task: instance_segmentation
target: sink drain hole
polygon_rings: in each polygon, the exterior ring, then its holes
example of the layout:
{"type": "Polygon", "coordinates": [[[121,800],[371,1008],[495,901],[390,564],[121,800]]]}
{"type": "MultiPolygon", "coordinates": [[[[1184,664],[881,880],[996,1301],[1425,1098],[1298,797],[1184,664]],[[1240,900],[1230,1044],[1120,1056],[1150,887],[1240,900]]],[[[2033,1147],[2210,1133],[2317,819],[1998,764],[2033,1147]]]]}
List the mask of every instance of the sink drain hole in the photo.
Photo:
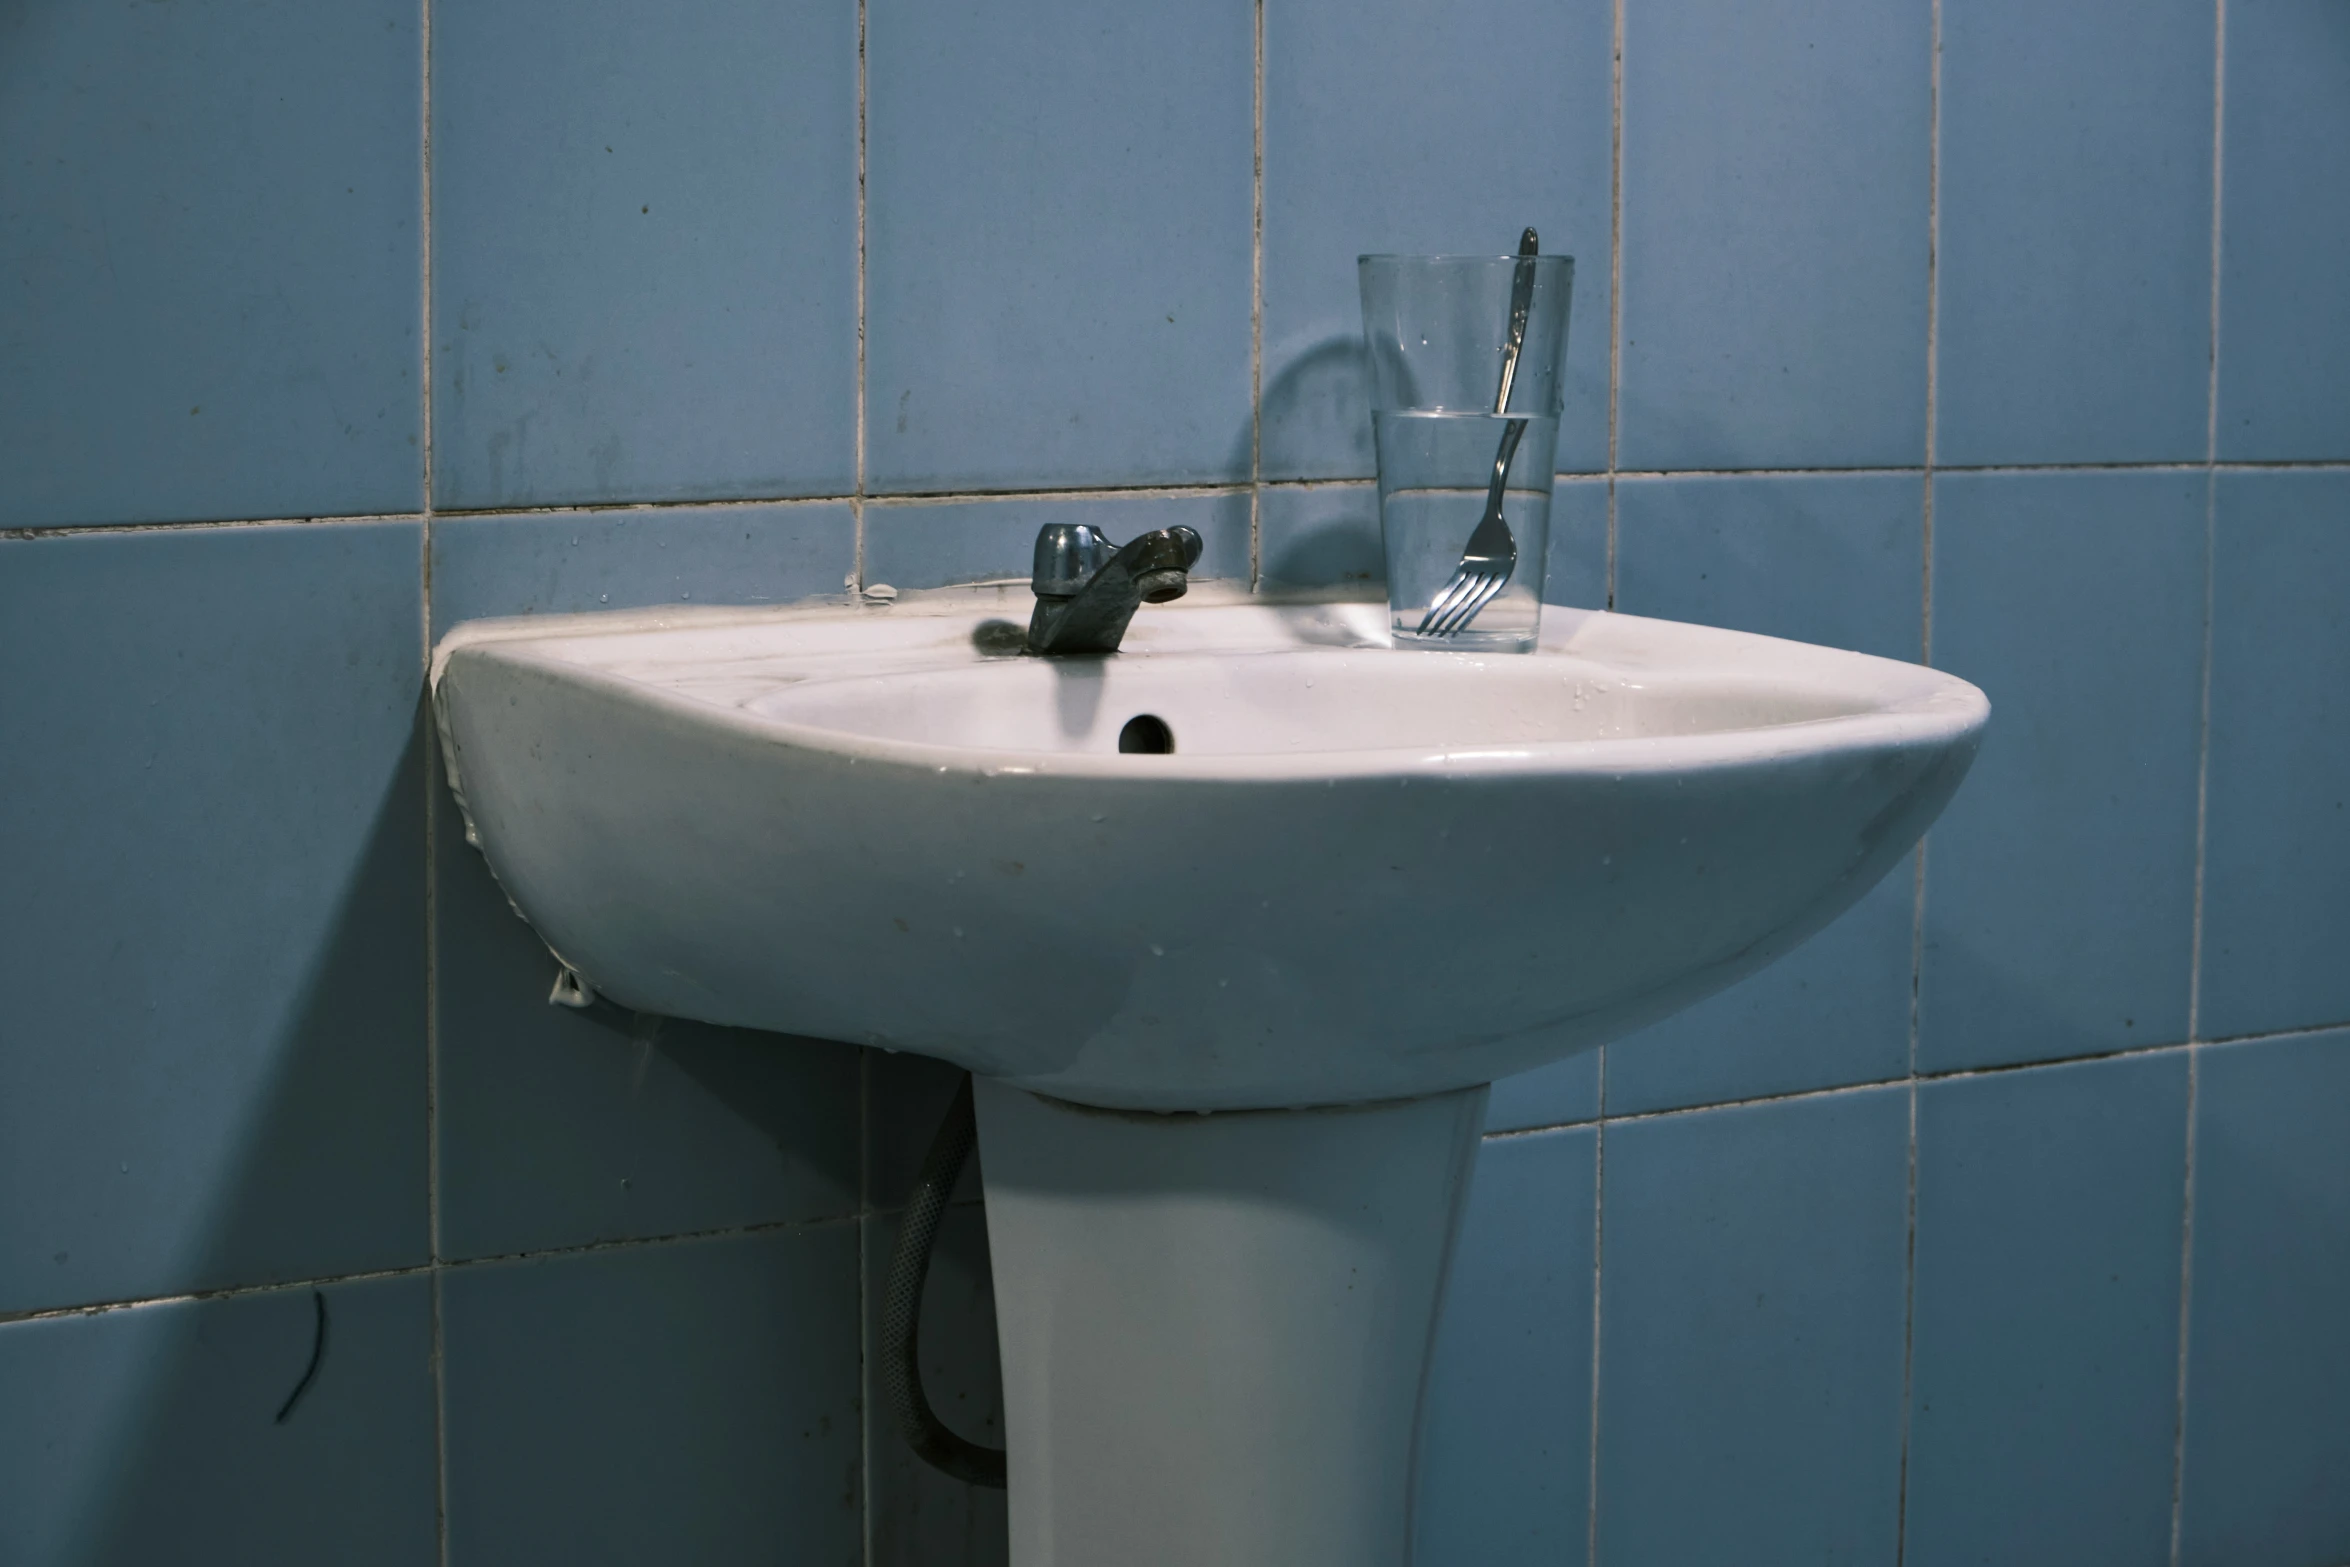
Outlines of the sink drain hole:
{"type": "Polygon", "coordinates": [[[1122,753],[1165,754],[1175,751],[1174,737],[1170,726],[1156,715],[1140,714],[1129,720],[1120,730],[1117,749],[1122,753]]]}

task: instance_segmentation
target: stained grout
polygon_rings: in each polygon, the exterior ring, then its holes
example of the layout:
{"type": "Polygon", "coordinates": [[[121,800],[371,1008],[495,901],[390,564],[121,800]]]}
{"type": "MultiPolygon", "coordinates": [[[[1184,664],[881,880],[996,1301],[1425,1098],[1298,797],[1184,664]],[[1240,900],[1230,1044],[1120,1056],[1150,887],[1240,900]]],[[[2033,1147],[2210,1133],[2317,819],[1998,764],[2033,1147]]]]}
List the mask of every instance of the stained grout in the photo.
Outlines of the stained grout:
{"type": "Polygon", "coordinates": [[[2177,1330],[2177,1375],[2175,1393],[2170,1545],[2169,1561],[2177,1567],[2182,1547],[2184,1459],[2184,1444],[2189,1378],[2195,1187],[2196,1130],[2201,1049],[2189,1050],[2186,1102],[2181,1255],[2179,1282],[2180,1295],[2177,1330]]]}
{"type": "MultiPolygon", "coordinates": [[[[1349,476],[1199,483],[955,491],[858,492],[660,501],[601,502],[471,509],[432,508],[400,512],[33,526],[0,529],[0,541],[28,541],[99,534],[140,534],[213,529],[307,527],[465,520],[848,505],[868,510],[972,503],[1069,501],[1242,496],[1254,489],[1372,488],[1375,480],[1349,476]]],[[[2030,475],[2168,473],[2350,472],[2350,460],[2343,461],[1968,465],[1884,467],[1560,471],[1553,480],[1567,484],[1636,481],[1772,478],[1938,477],[1948,475],[2030,475]]]]}
{"type": "MultiPolygon", "coordinates": [[[[1922,839],[1913,850],[1911,973],[1906,1066],[1907,1110],[1904,1219],[1902,1377],[1898,1449],[1894,1555],[1895,1567],[1906,1562],[1908,1485],[1913,1429],[1918,1203],[1923,954],[1927,891],[1928,839],[1922,839]]],[[[1935,510],[1938,445],[1939,283],[1943,20],[1942,0],[1932,0],[1929,14],[1927,239],[1923,406],[1923,465],[1920,488],[1920,663],[1931,666],[1933,659],[1935,510]]]]}
{"type": "MultiPolygon", "coordinates": [[[[423,890],[424,1035],[429,1356],[433,1395],[435,1533],[439,1567],[448,1567],[452,1550],[447,1514],[450,1478],[440,1175],[441,1159],[439,1104],[438,834],[442,807],[433,755],[439,737],[428,732],[424,747],[423,890]]],[[[420,94],[419,137],[419,309],[420,575],[421,665],[429,669],[432,644],[434,486],[436,482],[433,391],[434,349],[432,24],[435,0],[419,0],[420,94]]]]}
{"type": "Polygon", "coordinates": [[[1615,610],[1617,599],[1620,527],[1618,490],[1623,274],[1623,141],[1626,17],[1625,0],[1616,0],[1612,9],[1610,187],[1610,312],[1609,319],[1606,460],[1605,608],[1615,610]]]}
{"type": "MultiPolygon", "coordinates": [[[[1614,0],[1611,12],[1610,103],[1610,213],[1609,246],[1610,295],[1605,473],[1606,526],[1603,604],[1609,612],[1617,608],[1620,529],[1618,489],[1623,279],[1624,146],[1626,0],[1614,0]]],[[[1591,1389],[1586,1461],[1586,1564],[1598,1564],[1601,1509],[1600,1463],[1603,1439],[1605,1196],[1605,1144],[1608,1122],[1609,1047],[1603,1043],[1596,1051],[1597,1114],[1593,1153],[1591,1389]]]]}
{"type": "Polygon", "coordinates": [[[872,1190],[872,1075],[873,1053],[863,1049],[858,1056],[857,1194],[857,1278],[859,1365],[857,1412],[859,1427],[859,1503],[863,1562],[872,1567],[876,1559],[876,1522],[873,1503],[874,1424],[870,1399],[865,1395],[873,1368],[872,1313],[869,1285],[872,1190]]]}
{"type": "Polygon", "coordinates": [[[1812,1088],[1614,1114],[1602,1109],[1601,1116],[1482,1133],[1485,1142],[1531,1137],[1596,1126],[1611,1126],[1907,1087],[1914,1081],[1920,1087],[1963,1080],[2053,1070],[2221,1047],[2264,1044],[2350,1032],[2350,1019],[2313,1026],[2203,1040],[2179,1040],[2145,1046],[2132,1046],[2074,1056],[1956,1068],[1812,1088]]]}
{"type": "Polygon", "coordinates": [[[867,263],[868,97],[867,46],[868,12],[866,0],[857,0],[856,33],[856,174],[855,359],[853,493],[848,499],[852,516],[852,561],[845,587],[859,593],[865,585],[865,494],[867,487],[867,263]]]}
{"type": "Polygon", "coordinates": [[[1253,8],[1253,99],[1251,295],[1251,408],[1249,508],[1250,539],[1248,580],[1252,591],[1262,584],[1262,435],[1264,263],[1264,203],[1266,39],[1264,0],[1257,0],[1253,8]]]}
{"type": "MultiPolygon", "coordinates": [[[[2227,0],[2214,0],[2213,112],[2211,135],[2210,295],[2208,339],[2203,614],[2198,715],[2195,833],[2188,985],[2187,1029],[2190,1041],[2201,1034],[2210,765],[2216,561],[2217,439],[2222,313],[2222,260],[2227,0]]],[[[2190,1048],[2183,1143],[2183,1176],[2169,1562],[2177,1567],[2183,1547],[2184,1443],[2188,1400],[2193,1259],[2196,1139],[2201,1051],[2190,1048]]]]}
{"type": "Polygon", "coordinates": [[[26,1322],[101,1315],[161,1306],[233,1300],[251,1296],[336,1287],[394,1279],[462,1273],[473,1269],[579,1257],[609,1252],[654,1249],[765,1234],[811,1233],[839,1224],[860,1222],[866,1215],[860,1208],[811,1218],[768,1221],[647,1236],[600,1240],[460,1258],[443,1258],[399,1266],[301,1278],[0,1313],[0,1329],[26,1322]]]}

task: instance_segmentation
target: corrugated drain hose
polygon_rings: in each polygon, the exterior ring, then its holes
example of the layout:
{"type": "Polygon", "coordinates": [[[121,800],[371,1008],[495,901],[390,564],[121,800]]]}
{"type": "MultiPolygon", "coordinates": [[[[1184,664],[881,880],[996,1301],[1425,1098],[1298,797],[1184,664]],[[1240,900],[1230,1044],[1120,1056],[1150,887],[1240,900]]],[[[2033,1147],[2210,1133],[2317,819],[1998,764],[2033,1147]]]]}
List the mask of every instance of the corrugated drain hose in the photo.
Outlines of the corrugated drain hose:
{"type": "Polygon", "coordinates": [[[923,1391],[917,1354],[921,1302],[934,1244],[950,1196],[977,1138],[971,1077],[966,1073],[921,1165],[903,1215],[885,1287],[881,1326],[881,1354],[886,1393],[904,1438],[917,1455],[936,1468],[967,1483],[1001,1489],[1007,1484],[1005,1452],[969,1442],[945,1426],[933,1411],[923,1391]]]}

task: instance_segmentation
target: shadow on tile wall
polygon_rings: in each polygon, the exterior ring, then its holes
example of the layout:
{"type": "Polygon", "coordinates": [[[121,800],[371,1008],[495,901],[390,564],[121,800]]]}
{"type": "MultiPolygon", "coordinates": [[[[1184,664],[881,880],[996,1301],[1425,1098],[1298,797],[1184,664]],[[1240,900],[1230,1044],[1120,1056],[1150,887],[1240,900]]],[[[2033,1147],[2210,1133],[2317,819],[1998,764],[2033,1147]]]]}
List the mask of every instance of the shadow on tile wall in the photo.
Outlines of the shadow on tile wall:
{"type": "MultiPolygon", "coordinates": [[[[0,1562],[153,1562],[200,1540],[238,1561],[628,1560],[1000,1563],[1004,1502],[924,1471],[876,1418],[863,1348],[898,1209],[954,1076],[919,1059],[545,1002],[555,965],[464,841],[421,708],[425,647],[461,620],[1022,578],[1041,517],[1201,529],[1211,576],[1376,592],[1383,570],[1354,318],[1359,251],[1501,251],[1525,223],[1578,261],[1547,600],[1733,626],[1942,665],[1985,686],[1996,712],[1978,768],[1920,855],[1784,963],[1638,1036],[1498,1085],[1428,1399],[1421,1560],[2280,1563],[2350,1562],[2350,1366],[2334,1324],[2350,1313],[2350,641],[2350,307],[2335,275],[2350,221],[2350,11],[2339,0],[1951,1],[1780,0],[1727,17],[1686,0],[1229,0],[1193,9],[689,0],[665,10],[178,0],[172,7],[0,6],[0,886],[0,1562]]],[[[969,1183],[950,1218],[925,1321],[925,1375],[975,1436],[999,1421],[984,1213],[969,1183]]]]}

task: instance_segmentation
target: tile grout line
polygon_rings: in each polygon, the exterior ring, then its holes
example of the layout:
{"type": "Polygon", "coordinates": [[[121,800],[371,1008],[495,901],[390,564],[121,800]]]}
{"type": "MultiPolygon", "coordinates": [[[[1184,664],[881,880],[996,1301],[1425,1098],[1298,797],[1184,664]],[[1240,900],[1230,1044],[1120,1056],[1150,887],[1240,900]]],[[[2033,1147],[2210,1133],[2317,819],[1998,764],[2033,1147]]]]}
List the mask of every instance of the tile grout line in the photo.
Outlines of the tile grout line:
{"type": "MultiPolygon", "coordinates": [[[[1619,544],[1618,491],[1623,273],[1623,149],[1626,0],[1614,0],[1611,16],[1610,189],[1610,295],[1606,427],[1606,526],[1603,608],[1616,609],[1619,544]]],[[[1605,1218],[1605,1141],[1608,1123],[1609,1048],[1603,1043],[1596,1052],[1597,1096],[1593,1159],[1594,1193],[1592,1216],[1593,1264],[1591,1286],[1591,1393],[1587,1439],[1585,1567],[1598,1567],[1601,1490],[1605,1218]]]]}
{"type": "Polygon", "coordinates": [[[1915,1328],[1920,1088],[1913,1070],[1908,1082],[1907,1103],[1908,1129],[1908,1151],[1905,1206],[1904,1319],[1895,1548],[1895,1567],[1901,1567],[1906,1558],[1907,1534],[1906,1524],[1907,1492],[1912,1447],[1914,1394],[1914,1332],[1915,1328]]]}
{"type": "MultiPolygon", "coordinates": [[[[2350,1031],[2350,1019],[2308,1027],[2223,1038],[2137,1046],[2079,1056],[1957,1068],[1916,1074],[1918,1086],[2021,1073],[2056,1070],[2219,1047],[2278,1043],[2350,1031]]],[[[1740,1098],[1662,1107],[1533,1126],[1517,1127],[1481,1133],[1481,1142],[1497,1142],[1605,1125],[1615,1125],[1762,1106],[1855,1093],[1878,1092],[1907,1087],[1912,1080],[1907,1075],[1740,1098]]]]}
{"type": "Polygon", "coordinates": [[[2174,1408],[2174,1431],[2169,1556],[2170,1567],[2178,1567],[2183,1541],[2184,1436],[2189,1375],[2195,1187],[2196,1126],[2198,1106],[2201,1049],[2189,1047],[2184,1162],[2181,1257],[2179,1281],[2178,1363],[2174,1408]]]}
{"type": "MultiPolygon", "coordinates": [[[[0,528],[0,541],[25,542],[93,535],[268,527],[325,527],[437,521],[843,505],[890,508],[1002,502],[1037,502],[1240,496],[1251,490],[1247,480],[1189,485],[1096,485],[1083,488],[800,495],[572,504],[475,509],[453,508],[392,512],[51,525],[0,528]]],[[[1932,475],[2192,473],[2226,475],[2245,473],[2350,473],[2350,460],[2086,464],[1934,465],[1932,475]]],[[[1617,480],[1654,481],[1773,478],[1925,477],[1929,470],[1917,465],[1902,467],[1604,470],[1555,473],[1557,482],[1613,485],[1617,480]]],[[[1260,487],[1304,490],[1372,488],[1375,480],[1352,478],[1264,479],[1260,487]]]]}
{"type": "Polygon", "coordinates": [[[1253,9],[1253,90],[1251,349],[1251,439],[1250,480],[1248,488],[1250,537],[1248,582],[1252,593],[1262,585],[1261,493],[1263,484],[1262,453],[1264,210],[1265,97],[1265,0],[1256,0],[1253,9]]]}
{"type": "Polygon", "coordinates": [[[2224,171],[2224,99],[2226,0],[2215,0],[2214,97],[2212,168],[2211,283],[2207,396],[2205,571],[2198,727],[2198,764],[2187,1030],[2190,1041],[2200,1036],[2201,1022],[2213,668],[2215,648],[2218,376],[2221,326],[2222,186],[2224,171]]]}
{"type": "MultiPolygon", "coordinates": [[[[1920,1061],[1924,935],[1927,888],[1928,841],[1922,838],[1913,853],[1911,982],[1908,1038],[1902,1387],[1899,1421],[1894,1562],[1899,1567],[1906,1561],[1908,1493],[1913,1436],[1918,1200],[1920,1157],[1920,1061]]],[[[1942,0],[1933,0],[1930,9],[1929,66],[1928,187],[1923,458],[1920,505],[1920,661],[1930,667],[1933,655],[1933,577],[1938,406],[1940,176],[1941,172],[1943,15],[1942,0]]]]}
{"type": "Polygon", "coordinates": [[[856,222],[854,442],[853,489],[848,501],[852,512],[852,563],[845,587],[853,594],[860,594],[865,584],[865,494],[867,486],[867,394],[867,0],[858,0],[856,26],[856,222]]]}
{"type": "MultiPolygon", "coordinates": [[[[2204,614],[2199,703],[2195,849],[2187,1027],[2190,1042],[2201,1034],[2213,670],[2215,645],[2217,448],[2224,214],[2225,99],[2227,0],[2214,0],[2214,83],[2212,136],[2211,281],[2208,355],[2204,614]]],[[[2183,1549],[2184,1497],[2184,1444],[2190,1369],[2198,1105],[2201,1051],[2189,1046],[2184,1142],[2177,1372],[2175,1389],[2169,1563],[2178,1567],[2183,1549]]]]}
{"type": "Polygon", "coordinates": [[[1600,1506],[1601,1389],[1602,1383],[1605,1170],[1604,1143],[1608,1121],[1606,1117],[1606,1045],[1599,1048],[1599,1118],[1594,1127],[1594,1202],[1592,1216],[1593,1250],[1591,1364],[1591,1394],[1587,1462],[1586,1567],[1597,1567],[1600,1506]]]}
{"type": "Polygon", "coordinates": [[[234,1300],[252,1296],[326,1288],[391,1279],[453,1274],[486,1267],[561,1260],[601,1253],[703,1243],[766,1234],[811,1233],[829,1226],[859,1221],[854,1210],[808,1218],[769,1220],[709,1229],[594,1241],[461,1258],[453,1258],[254,1284],[246,1284],[0,1313],[0,1330],[24,1322],[109,1314],[171,1305],[234,1300]]]}
{"type": "Polygon", "coordinates": [[[1611,129],[1610,301],[1607,392],[1606,474],[1607,478],[1604,607],[1611,611],[1616,608],[1619,543],[1618,499],[1621,355],[1623,196],[1623,147],[1625,0],[1615,0],[1612,10],[1611,129]]]}
{"type": "MultiPolygon", "coordinates": [[[[438,738],[428,733],[425,744],[423,841],[424,1035],[429,1356],[433,1395],[434,1490],[436,1553],[441,1567],[447,1567],[452,1552],[448,1524],[450,1475],[440,1176],[439,1065],[439,1015],[437,846],[440,811],[431,759],[438,738]]],[[[433,638],[433,554],[435,462],[433,378],[433,166],[432,31],[434,0],[419,0],[419,218],[420,602],[422,662],[429,672],[433,638]]]]}
{"type": "Polygon", "coordinates": [[[864,1567],[877,1567],[874,1504],[874,1431],[869,1391],[874,1357],[871,1328],[873,1306],[869,1297],[869,1243],[872,1202],[872,1053],[869,1049],[858,1052],[857,1284],[859,1353],[858,1403],[861,1548],[864,1567]]]}
{"type": "MultiPolygon", "coordinates": [[[[592,1242],[279,1281],[49,1307],[0,1314],[0,1330],[21,1322],[93,1315],[172,1304],[225,1299],[469,1269],[476,1267],[565,1258],[593,1253],[684,1244],[775,1232],[810,1231],[864,1217],[854,1205],[849,1211],[812,1217],[592,1242]]],[[[2214,1039],[2135,1047],[2093,1055],[1919,1074],[1920,1084],[2059,1069],[2180,1052],[2205,1053],[2214,1048],[2269,1044],[2350,1032],[2350,1017],[2318,1025],[2214,1039]]],[[[1907,1086],[1903,1077],[1735,1100],[1609,1115],[1600,1118],[1484,1133],[1480,1142],[1501,1141],[1591,1127],[1602,1132],[1608,1126],[1907,1086]]]]}

